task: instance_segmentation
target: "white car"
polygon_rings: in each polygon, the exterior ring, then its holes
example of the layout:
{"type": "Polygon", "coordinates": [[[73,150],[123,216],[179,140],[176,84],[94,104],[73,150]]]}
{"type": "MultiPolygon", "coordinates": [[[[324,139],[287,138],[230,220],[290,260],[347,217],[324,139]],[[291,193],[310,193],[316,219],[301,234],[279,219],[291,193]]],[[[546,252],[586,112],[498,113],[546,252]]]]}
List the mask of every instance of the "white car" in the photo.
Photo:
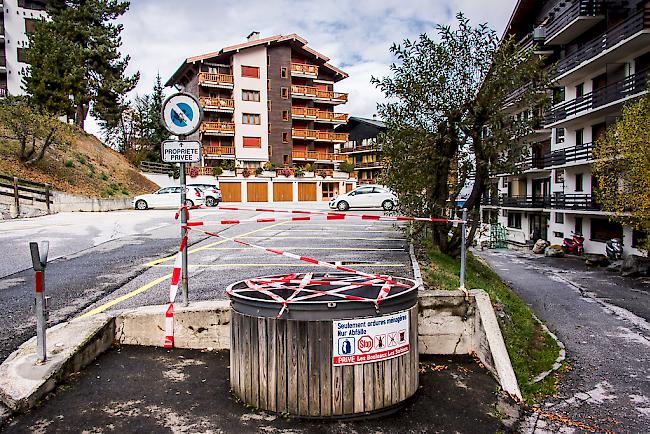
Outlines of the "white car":
{"type": "MultiPolygon", "coordinates": [[[[141,210],[145,210],[149,208],[178,208],[181,204],[181,187],[179,186],[161,188],[161,189],[154,193],[141,195],[135,197],[132,202],[135,209],[141,210]]],[[[188,206],[199,206],[204,204],[204,195],[201,189],[197,187],[187,187],[186,202],[188,206]]]]}
{"type": "Polygon", "coordinates": [[[377,185],[364,185],[342,195],[337,196],[330,201],[329,208],[336,209],[343,211],[353,208],[365,208],[380,207],[387,211],[392,210],[397,202],[397,196],[385,187],[377,185]]]}

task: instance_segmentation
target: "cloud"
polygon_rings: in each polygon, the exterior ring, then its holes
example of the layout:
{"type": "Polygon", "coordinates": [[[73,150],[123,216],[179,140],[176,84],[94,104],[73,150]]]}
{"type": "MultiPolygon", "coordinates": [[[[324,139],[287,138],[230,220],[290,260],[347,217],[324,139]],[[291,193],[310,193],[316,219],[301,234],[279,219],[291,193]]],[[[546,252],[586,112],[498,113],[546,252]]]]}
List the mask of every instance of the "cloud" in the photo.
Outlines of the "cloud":
{"type": "MultiPolygon", "coordinates": [[[[253,30],[260,31],[262,36],[296,33],[308,40],[310,46],[331,58],[330,63],[340,67],[351,75],[337,85],[337,90],[351,93],[349,101],[341,110],[356,116],[372,116],[383,95],[370,83],[371,76],[383,77],[389,73],[388,67],[393,60],[389,51],[390,46],[407,38],[413,39],[422,33],[434,34],[436,24],[454,24],[456,12],[461,11],[475,24],[487,22],[501,36],[517,0],[446,0],[329,0],[313,1],[277,0],[237,2],[218,0],[132,0],[130,10],[119,20],[124,24],[122,53],[132,56],[127,73],[141,72],[141,80],[134,92],[140,94],[150,92],[158,71],[165,82],[186,57],[219,50],[223,47],[241,42],[253,30]]],[[[96,132],[96,123],[89,121],[89,130],[96,132]]]]}

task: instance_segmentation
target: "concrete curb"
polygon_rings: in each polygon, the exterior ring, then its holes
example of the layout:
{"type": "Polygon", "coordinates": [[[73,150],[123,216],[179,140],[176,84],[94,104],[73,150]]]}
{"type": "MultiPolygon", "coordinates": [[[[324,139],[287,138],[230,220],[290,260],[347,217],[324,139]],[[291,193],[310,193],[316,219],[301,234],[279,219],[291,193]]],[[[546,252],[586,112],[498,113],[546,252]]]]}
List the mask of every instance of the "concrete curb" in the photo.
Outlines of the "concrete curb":
{"type": "Polygon", "coordinates": [[[414,250],[414,246],[412,242],[410,242],[409,245],[409,253],[412,264],[414,279],[419,285],[423,285],[423,281],[420,267],[415,254],[414,250]]]}
{"type": "Polygon", "coordinates": [[[562,366],[562,364],[566,358],[566,348],[564,344],[555,334],[551,332],[548,328],[537,316],[533,315],[534,319],[539,323],[542,328],[556,343],[560,349],[558,353],[558,356],[550,369],[541,373],[535,377],[532,381],[532,383],[537,383],[545,379],[549,375],[560,369],[562,366]]]}
{"type": "MultiPolygon", "coordinates": [[[[0,398],[12,411],[26,411],[71,374],[80,371],[114,343],[129,345],[162,346],[164,341],[165,304],[118,311],[63,323],[48,329],[49,357],[46,365],[36,365],[35,337],[25,343],[0,365],[0,398]]],[[[421,291],[419,298],[418,329],[418,343],[421,354],[476,354],[505,390],[515,397],[522,398],[488,295],[483,290],[471,290],[469,302],[461,291],[421,291]]],[[[219,350],[230,348],[230,304],[228,300],[193,302],[189,307],[176,306],[174,317],[174,346],[180,348],[219,350]]]]}

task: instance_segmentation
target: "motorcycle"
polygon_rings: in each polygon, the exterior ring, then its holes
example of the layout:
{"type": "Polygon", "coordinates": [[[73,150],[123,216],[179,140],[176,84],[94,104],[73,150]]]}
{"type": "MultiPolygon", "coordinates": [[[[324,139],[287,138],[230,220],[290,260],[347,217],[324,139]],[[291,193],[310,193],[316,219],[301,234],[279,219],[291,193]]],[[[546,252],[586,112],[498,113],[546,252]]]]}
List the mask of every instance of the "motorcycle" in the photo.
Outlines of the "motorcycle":
{"type": "Polygon", "coordinates": [[[565,253],[569,253],[581,256],[584,254],[584,238],[581,234],[577,234],[572,232],[572,238],[563,238],[562,248],[565,253]]]}
{"type": "Polygon", "coordinates": [[[613,261],[622,259],[623,249],[623,243],[621,239],[617,238],[613,238],[606,242],[606,254],[607,258],[613,261]]]}

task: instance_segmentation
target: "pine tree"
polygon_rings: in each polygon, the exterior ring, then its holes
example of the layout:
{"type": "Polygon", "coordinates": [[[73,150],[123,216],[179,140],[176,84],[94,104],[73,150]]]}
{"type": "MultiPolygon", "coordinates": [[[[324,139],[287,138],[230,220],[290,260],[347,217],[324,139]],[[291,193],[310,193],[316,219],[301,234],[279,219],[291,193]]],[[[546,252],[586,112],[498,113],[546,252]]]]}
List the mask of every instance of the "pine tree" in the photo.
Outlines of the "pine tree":
{"type": "Polygon", "coordinates": [[[139,79],[139,73],[129,76],[124,74],[130,59],[129,55],[122,57],[119,51],[123,26],[114,22],[128,10],[130,3],[118,0],[49,0],[47,9],[49,20],[37,23],[34,33],[29,36],[30,50],[28,56],[30,64],[28,73],[23,80],[25,89],[37,106],[59,115],[66,115],[74,118],[76,124],[82,127],[89,111],[103,123],[114,126],[118,124],[125,108],[125,95],[134,88],[139,79]]]}

